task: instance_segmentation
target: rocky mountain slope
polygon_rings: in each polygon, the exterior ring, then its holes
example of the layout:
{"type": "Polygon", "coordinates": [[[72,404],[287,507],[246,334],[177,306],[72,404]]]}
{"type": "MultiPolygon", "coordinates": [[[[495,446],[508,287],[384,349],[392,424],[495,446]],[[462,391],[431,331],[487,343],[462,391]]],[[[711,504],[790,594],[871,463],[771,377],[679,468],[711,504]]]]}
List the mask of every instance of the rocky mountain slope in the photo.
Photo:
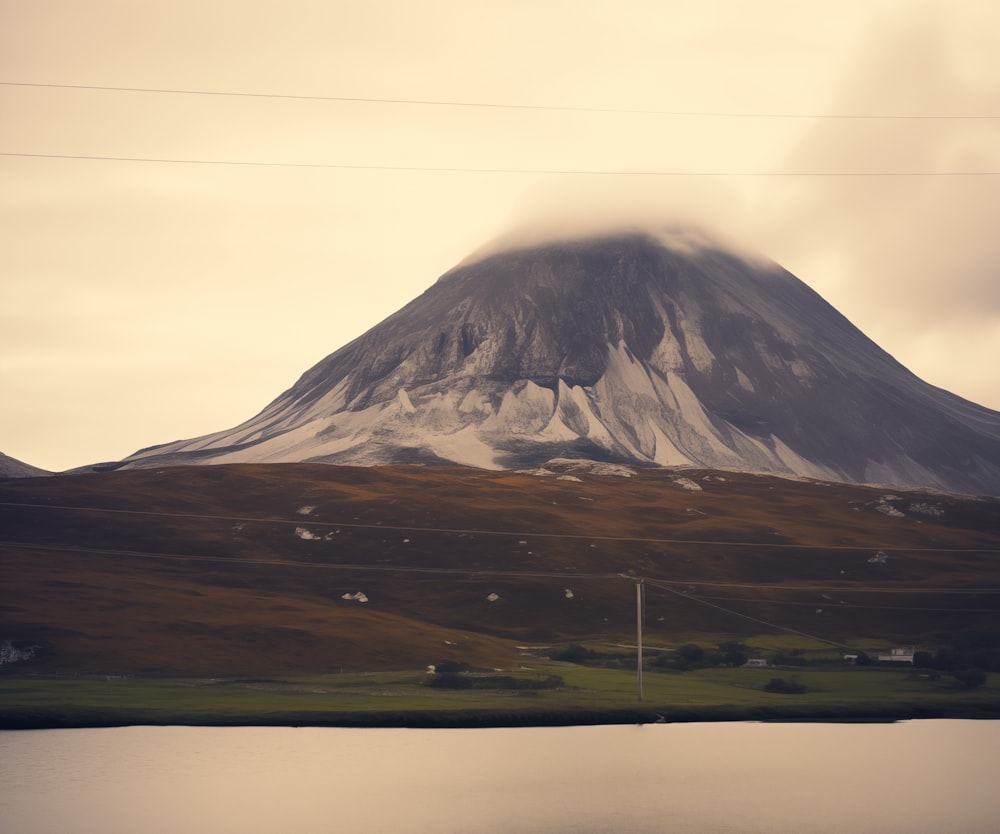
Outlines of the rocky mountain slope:
{"type": "Polygon", "coordinates": [[[52,474],[48,471],[28,464],[0,452],[0,477],[35,477],[52,474]]]}
{"type": "Polygon", "coordinates": [[[194,463],[311,461],[368,465],[405,462],[450,462],[490,469],[527,468],[560,456],[673,467],[693,466],[788,474],[825,480],[917,486],[972,493],[1000,494],[1000,414],[921,382],[802,282],[776,264],[740,254],[697,233],[672,231],[553,242],[476,257],[445,274],[428,290],[374,328],[318,363],[258,415],[232,430],[143,450],[117,465],[129,468],[194,463]]]}

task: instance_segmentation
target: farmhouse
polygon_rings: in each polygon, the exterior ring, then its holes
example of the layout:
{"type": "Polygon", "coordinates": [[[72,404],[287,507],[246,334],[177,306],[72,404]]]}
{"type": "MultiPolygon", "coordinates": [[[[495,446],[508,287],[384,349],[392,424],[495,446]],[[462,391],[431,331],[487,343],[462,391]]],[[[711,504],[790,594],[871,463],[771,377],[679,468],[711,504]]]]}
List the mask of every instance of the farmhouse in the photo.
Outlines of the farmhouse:
{"type": "Polygon", "coordinates": [[[914,647],[908,647],[892,648],[889,654],[885,655],[878,655],[878,662],[902,662],[912,664],[914,659],[914,647]]]}

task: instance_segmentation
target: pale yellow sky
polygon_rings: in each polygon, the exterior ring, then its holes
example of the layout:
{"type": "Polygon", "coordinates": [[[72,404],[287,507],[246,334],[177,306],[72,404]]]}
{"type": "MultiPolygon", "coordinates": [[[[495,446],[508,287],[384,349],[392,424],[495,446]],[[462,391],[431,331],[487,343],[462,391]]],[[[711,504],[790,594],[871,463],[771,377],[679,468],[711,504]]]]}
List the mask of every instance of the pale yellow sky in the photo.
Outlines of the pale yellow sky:
{"type": "Polygon", "coordinates": [[[253,415],[313,364],[407,303],[468,254],[509,228],[529,222],[592,222],[624,216],[668,220],[678,215],[707,221],[788,267],[921,378],[985,405],[1000,409],[1000,248],[994,228],[1000,213],[1000,176],[940,176],[956,172],[1000,172],[1000,119],[836,119],[829,116],[1000,116],[1000,8],[991,0],[906,0],[638,2],[297,2],[0,0],[0,152],[95,159],[0,156],[0,451],[53,471],[122,457],[141,447],[226,428],[253,415]],[[921,172],[938,176],[788,176],[802,174],[921,172]],[[192,91],[167,93],[19,85],[28,84],[192,91]],[[522,105],[504,108],[426,102],[522,105]]]}

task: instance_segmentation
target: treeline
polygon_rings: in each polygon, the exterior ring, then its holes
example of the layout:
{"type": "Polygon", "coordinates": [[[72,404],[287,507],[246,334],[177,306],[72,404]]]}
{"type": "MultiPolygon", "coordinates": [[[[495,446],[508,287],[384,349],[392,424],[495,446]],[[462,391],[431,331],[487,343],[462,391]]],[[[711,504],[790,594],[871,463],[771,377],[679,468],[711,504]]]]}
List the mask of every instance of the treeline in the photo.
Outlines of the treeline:
{"type": "MultiPolygon", "coordinates": [[[[737,641],[727,641],[707,650],[695,644],[686,644],[673,651],[652,655],[645,665],[653,669],[680,671],[688,671],[701,668],[722,666],[737,667],[744,665],[753,655],[751,648],[737,641]]],[[[635,664],[635,652],[599,652],[577,644],[572,644],[550,655],[551,659],[584,665],[603,666],[626,666],[635,664]]]]}
{"type": "Polygon", "coordinates": [[[519,677],[510,675],[488,674],[477,672],[464,662],[446,661],[435,665],[433,674],[424,684],[435,688],[450,689],[509,691],[523,691],[528,692],[563,688],[564,679],[558,675],[549,675],[543,678],[519,677]]]}
{"type": "MultiPolygon", "coordinates": [[[[653,670],[684,671],[713,667],[742,667],[752,658],[764,659],[768,666],[797,668],[829,666],[844,663],[843,657],[810,657],[800,650],[760,652],[739,641],[726,641],[709,648],[693,644],[685,644],[672,651],[649,652],[644,666],[653,670]]],[[[922,650],[914,652],[913,668],[937,672],[958,673],[970,671],[1000,672],[1000,648],[991,646],[974,647],[940,647],[934,651],[922,650]]],[[[555,660],[594,666],[635,666],[635,652],[600,652],[575,643],[549,655],[555,660]]],[[[878,657],[859,651],[854,662],[860,666],[879,665],[878,657]]]]}
{"type": "Polygon", "coordinates": [[[938,648],[935,652],[923,651],[915,651],[914,656],[914,667],[949,672],[954,672],[973,669],[979,669],[985,672],[1000,672],[1000,649],[994,648],[965,649],[949,647],[938,648]]]}

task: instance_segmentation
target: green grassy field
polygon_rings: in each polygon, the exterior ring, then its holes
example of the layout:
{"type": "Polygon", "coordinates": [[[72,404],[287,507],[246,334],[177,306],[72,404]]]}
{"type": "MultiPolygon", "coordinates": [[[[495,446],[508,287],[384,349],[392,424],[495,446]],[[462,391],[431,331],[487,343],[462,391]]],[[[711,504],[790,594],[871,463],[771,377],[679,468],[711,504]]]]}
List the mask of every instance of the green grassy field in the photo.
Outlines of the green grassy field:
{"type": "Polygon", "coordinates": [[[347,673],[268,679],[29,678],[21,676],[0,678],[0,726],[8,728],[150,724],[260,724],[378,726],[468,726],[612,723],[665,720],[883,720],[922,717],[995,717],[1000,714],[1000,679],[993,675],[983,686],[968,690],[947,674],[934,679],[908,669],[866,668],[781,670],[712,668],[683,673],[646,671],[643,676],[643,700],[639,702],[635,672],[551,662],[517,676],[538,679],[559,674],[564,684],[556,689],[528,690],[493,689],[445,690],[429,686],[427,674],[410,672],[347,673]],[[807,689],[802,694],[775,694],[763,689],[773,677],[792,678],[807,689]]]}

